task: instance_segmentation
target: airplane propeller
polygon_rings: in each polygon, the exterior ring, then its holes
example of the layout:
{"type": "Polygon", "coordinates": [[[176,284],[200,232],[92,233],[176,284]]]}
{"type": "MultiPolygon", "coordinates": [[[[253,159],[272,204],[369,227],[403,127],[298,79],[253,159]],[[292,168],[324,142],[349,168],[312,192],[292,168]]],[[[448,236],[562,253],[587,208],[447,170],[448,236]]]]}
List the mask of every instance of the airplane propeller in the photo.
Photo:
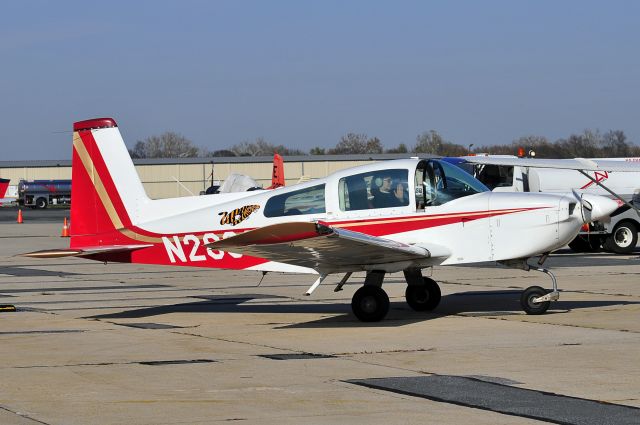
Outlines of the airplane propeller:
{"type": "Polygon", "coordinates": [[[585,210],[589,212],[590,213],[593,209],[593,205],[585,199],[584,200],[583,195],[582,193],[578,193],[575,189],[572,189],[572,192],[577,201],[580,203],[581,207],[581,214],[583,222],[583,223],[587,223],[591,222],[591,221],[590,217],[586,217],[585,212],[585,210]]]}
{"type": "Polygon", "coordinates": [[[609,216],[614,211],[618,208],[617,202],[603,196],[580,193],[573,189],[572,192],[577,201],[581,204],[581,214],[584,223],[587,223],[602,219],[609,216]]]}

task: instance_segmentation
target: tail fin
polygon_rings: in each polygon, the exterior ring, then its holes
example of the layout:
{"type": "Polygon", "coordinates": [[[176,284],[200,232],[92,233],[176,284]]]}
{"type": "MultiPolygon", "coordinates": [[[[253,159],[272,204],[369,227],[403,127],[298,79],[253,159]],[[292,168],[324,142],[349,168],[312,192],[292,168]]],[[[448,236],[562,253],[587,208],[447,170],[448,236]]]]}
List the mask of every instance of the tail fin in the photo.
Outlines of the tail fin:
{"type": "Polygon", "coordinates": [[[72,167],[71,239],[71,247],[110,245],[120,243],[123,236],[118,230],[128,228],[138,221],[137,213],[140,203],[148,201],[147,197],[116,123],[112,118],[99,118],[74,123],[72,167]]]}
{"type": "Polygon", "coordinates": [[[10,181],[11,180],[7,179],[0,178],[0,198],[3,198],[5,195],[10,181]]]}
{"type": "Polygon", "coordinates": [[[272,181],[272,185],[267,189],[276,189],[274,188],[285,186],[283,158],[279,154],[275,153],[274,156],[273,162],[272,181]]]}

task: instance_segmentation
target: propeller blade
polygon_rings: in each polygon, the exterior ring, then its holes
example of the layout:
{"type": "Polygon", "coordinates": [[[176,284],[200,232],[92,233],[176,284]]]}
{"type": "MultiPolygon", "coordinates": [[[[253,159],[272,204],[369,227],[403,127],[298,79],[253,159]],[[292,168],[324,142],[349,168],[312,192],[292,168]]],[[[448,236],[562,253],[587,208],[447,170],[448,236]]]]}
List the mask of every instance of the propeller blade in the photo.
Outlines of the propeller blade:
{"type": "Polygon", "coordinates": [[[574,196],[586,210],[591,211],[593,210],[593,206],[590,202],[583,198],[582,194],[578,193],[575,189],[571,189],[574,196]]]}

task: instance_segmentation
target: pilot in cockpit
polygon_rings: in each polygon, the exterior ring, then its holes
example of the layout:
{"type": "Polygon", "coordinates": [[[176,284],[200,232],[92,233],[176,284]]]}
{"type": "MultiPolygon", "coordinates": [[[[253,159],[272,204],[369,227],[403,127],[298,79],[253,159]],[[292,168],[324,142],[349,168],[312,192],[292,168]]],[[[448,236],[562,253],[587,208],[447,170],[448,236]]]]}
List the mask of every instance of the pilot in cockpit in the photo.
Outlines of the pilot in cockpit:
{"type": "Polygon", "coordinates": [[[381,176],[372,180],[373,208],[379,208],[394,207],[406,205],[405,198],[405,189],[403,183],[393,179],[391,175],[387,174],[382,174],[381,176]]]}

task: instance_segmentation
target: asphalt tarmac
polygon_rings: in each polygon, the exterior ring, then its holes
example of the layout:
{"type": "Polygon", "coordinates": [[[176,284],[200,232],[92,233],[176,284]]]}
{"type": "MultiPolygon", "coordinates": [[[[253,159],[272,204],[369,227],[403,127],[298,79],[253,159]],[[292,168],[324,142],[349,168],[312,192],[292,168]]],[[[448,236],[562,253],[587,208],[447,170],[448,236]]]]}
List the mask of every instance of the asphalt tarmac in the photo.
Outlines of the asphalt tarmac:
{"type": "Polygon", "coordinates": [[[64,210],[50,210],[38,219],[35,211],[19,226],[2,207],[0,217],[0,303],[15,304],[17,312],[0,312],[0,424],[207,424],[224,423],[273,424],[534,424],[539,423],[640,424],[640,251],[623,257],[604,253],[578,255],[565,250],[551,256],[545,265],[555,271],[562,293],[547,315],[527,316],[519,309],[519,291],[530,285],[550,286],[549,278],[539,273],[507,269],[490,265],[434,268],[432,277],[440,282],[444,298],[435,313],[415,313],[405,304],[402,274],[387,275],[384,286],[393,302],[386,321],[363,325],[350,312],[350,299],[364,278],[355,274],[341,293],[332,291],[340,276],[328,278],[310,298],[303,295],[315,277],[302,275],[267,274],[260,283],[261,273],[98,263],[80,259],[38,260],[13,256],[23,252],[67,246],[68,240],[59,237],[64,210]]]}
{"type": "Polygon", "coordinates": [[[23,218],[23,222],[52,223],[62,223],[65,217],[69,219],[70,213],[69,208],[64,206],[58,207],[51,207],[41,210],[29,208],[19,208],[16,206],[2,206],[0,209],[0,223],[15,223],[17,219],[18,209],[22,209],[23,218]]]}

